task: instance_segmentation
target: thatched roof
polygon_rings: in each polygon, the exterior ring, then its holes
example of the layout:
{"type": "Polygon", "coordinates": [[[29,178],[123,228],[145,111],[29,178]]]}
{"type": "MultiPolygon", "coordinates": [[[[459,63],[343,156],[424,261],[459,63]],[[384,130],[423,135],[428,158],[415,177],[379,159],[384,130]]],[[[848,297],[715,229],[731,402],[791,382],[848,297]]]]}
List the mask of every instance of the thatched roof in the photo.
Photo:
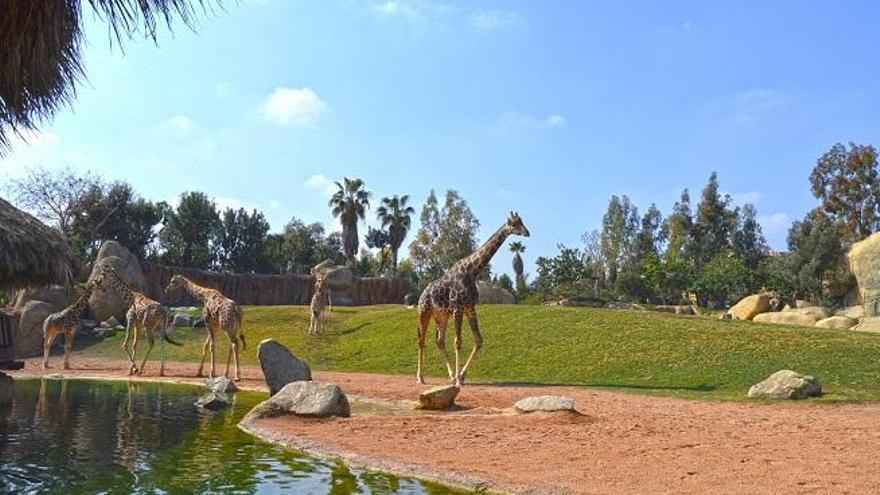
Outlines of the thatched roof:
{"type": "Polygon", "coordinates": [[[82,28],[83,4],[89,5],[91,13],[108,23],[110,32],[117,42],[139,34],[155,40],[158,25],[164,24],[170,27],[175,17],[189,27],[195,17],[197,4],[202,11],[216,0],[12,0],[0,2],[0,156],[7,150],[12,135],[35,129],[38,124],[52,117],[60,107],[70,103],[75,95],[75,83],[84,76],[81,49],[84,39],[82,28]]]}
{"type": "Polygon", "coordinates": [[[30,215],[16,208],[0,197],[0,289],[17,288],[32,286],[48,285],[54,283],[69,285],[76,268],[76,260],[64,238],[57,232],[30,215]]]}

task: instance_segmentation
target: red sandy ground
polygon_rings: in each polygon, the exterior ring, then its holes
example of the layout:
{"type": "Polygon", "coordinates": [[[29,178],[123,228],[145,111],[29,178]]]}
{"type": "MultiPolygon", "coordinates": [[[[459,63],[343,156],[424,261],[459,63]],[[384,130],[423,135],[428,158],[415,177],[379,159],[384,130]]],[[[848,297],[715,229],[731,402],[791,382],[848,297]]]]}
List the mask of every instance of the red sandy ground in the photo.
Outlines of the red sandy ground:
{"type": "MultiPolygon", "coordinates": [[[[466,385],[456,401],[466,409],[456,412],[386,417],[368,416],[325,420],[290,418],[262,419],[248,428],[271,440],[342,457],[351,462],[406,474],[419,474],[450,483],[516,493],[643,494],[880,494],[880,404],[820,405],[805,403],[763,404],[699,402],[566,387],[466,385]],[[510,408],[515,401],[526,396],[552,394],[573,396],[581,415],[559,414],[514,415],[510,408]]],[[[425,387],[416,386],[412,377],[343,373],[318,372],[314,379],[338,384],[350,395],[397,401],[413,401],[425,387]]],[[[124,377],[126,363],[73,359],[73,368],[65,376],[124,377]]],[[[198,382],[193,377],[196,365],[171,362],[166,372],[168,381],[198,382]]],[[[265,390],[258,369],[246,368],[243,388],[265,390]]],[[[42,373],[36,361],[28,361],[25,373],[42,373]]],[[[156,379],[156,367],[149,364],[144,379],[156,379]]]]}

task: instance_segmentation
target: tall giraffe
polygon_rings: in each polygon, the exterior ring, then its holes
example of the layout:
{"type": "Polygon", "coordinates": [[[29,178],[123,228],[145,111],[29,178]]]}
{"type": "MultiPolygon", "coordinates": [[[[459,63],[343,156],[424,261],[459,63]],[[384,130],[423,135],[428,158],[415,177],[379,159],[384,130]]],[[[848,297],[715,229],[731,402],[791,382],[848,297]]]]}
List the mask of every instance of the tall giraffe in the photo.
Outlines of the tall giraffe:
{"type": "Polygon", "coordinates": [[[228,378],[230,362],[234,355],[235,371],[235,381],[241,380],[241,373],[239,361],[240,353],[238,342],[241,341],[241,349],[246,349],[245,337],[241,329],[243,314],[241,307],[234,301],[226,297],[218,290],[201,286],[180,275],[174,275],[166,288],[166,293],[175,290],[183,290],[193,297],[203,302],[205,319],[208,335],[203,347],[203,353],[197,375],[201,377],[206,356],[209,349],[211,357],[209,378],[214,378],[215,372],[215,333],[221,329],[226,335],[230,343],[230,347],[224,375],[228,378]]]}
{"type": "Polygon", "coordinates": [[[317,334],[319,330],[323,330],[323,321],[322,316],[323,310],[329,300],[329,290],[323,273],[319,273],[316,277],[315,288],[315,292],[311,300],[310,307],[311,318],[310,321],[309,334],[317,334]]]}
{"type": "Polygon", "coordinates": [[[457,387],[461,385],[472,361],[483,344],[483,339],[478,327],[478,322],[475,308],[479,298],[476,282],[480,274],[486,267],[493,256],[508,237],[513,234],[529,237],[530,233],[517,213],[512,212],[506,222],[475,252],[457,262],[444,274],[425,288],[419,300],[418,357],[416,377],[418,383],[424,383],[422,368],[425,352],[425,340],[429,324],[434,319],[437,331],[436,343],[444,357],[447,370],[450,378],[457,387]],[[459,369],[460,353],[462,345],[461,333],[463,317],[467,317],[474,339],[473,349],[463,367],[459,369]],[[445,342],[446,328],[450,313],[454,319],[455,331],[455,370],[451,366],[445,342]]]}
{"type": "Polygon", "coordinates": [[[96,290],[101,291],[105,290],[108,283],[130,306],[126,316],[126,329],[125,338],[122,346],[130,362],[129,375],[142,373],[146,362],[155,343],[155,338],[160,337],[160,348],[161,356],[159,376],[164,376],[165,352],[165,342],[175,345],[180,346],[181,344],[170,339],[167,334],[168,318],[160,303],[156,302],[128,285],[110,265],[104,265],[98,277],[95,281],[96,290]],[[147,350],[139,369],[136,363],[138,334],[143,329],[148,342],[147,350]],[[129,338],[133,339],[129,349],[129,338]]]}
{"type": "Polygon", "coordinates": [[[43,322],[43,348],[44,354],[43,369],[49,368],[49,356],[53,343],[58,336],[64,335],[64,370],[70,369],[69,361],[74,337],[79,325],[79,321],[88,307],[88,301],[94,289],[94,283],[90,282],[74,302],[62,311],[49,315],[43,322]]]}

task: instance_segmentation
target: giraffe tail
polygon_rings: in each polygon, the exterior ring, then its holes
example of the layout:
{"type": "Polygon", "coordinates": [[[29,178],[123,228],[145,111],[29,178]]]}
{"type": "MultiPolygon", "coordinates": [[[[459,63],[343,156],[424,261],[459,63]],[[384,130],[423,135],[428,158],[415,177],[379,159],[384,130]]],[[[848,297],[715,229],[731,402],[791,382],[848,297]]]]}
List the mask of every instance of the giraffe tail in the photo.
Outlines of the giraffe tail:
{"type": "Polygon", "coordinates": [[[167,342],[172,345],[179,346],[184,345],[174,340],[169,337],[168,333],[168,329],[171,325],[171,319],[166,316],[166,325],[162,329],[161,333],[161,337],[167,342]]]}

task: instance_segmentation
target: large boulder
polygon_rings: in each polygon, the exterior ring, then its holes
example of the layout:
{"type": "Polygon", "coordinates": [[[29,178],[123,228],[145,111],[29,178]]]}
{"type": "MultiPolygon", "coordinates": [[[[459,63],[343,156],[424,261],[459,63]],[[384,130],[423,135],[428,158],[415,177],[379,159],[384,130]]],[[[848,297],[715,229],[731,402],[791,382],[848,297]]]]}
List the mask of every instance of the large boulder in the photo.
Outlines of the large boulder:
{"type": "Polygon", "coordinates": [[[246,422],[256,419],[275,417],[287,414],[310,417],[324,417],[335,416],[346,417],[350,416],[350,405],[346,396],[337,385],[302,381],[289,383],[269,399],[259,404],[248,413],[244,420],[246,422]]]}
{"type": "Polygon", "coordinates": [[[11,405],[13,401],[14,389],[14,381],[10,376],[0,372],[0,407],[11,405]]]}
{"type": "Polygon", "coordinates": [[[52,286],[50,287],[43,287],[22,289],[16,292],[13,304],[13,311],[20,313],[28,302],[34,300],[50,303],[57,312],[68,306],[73,299],[70,291],[66,288],[62,286],[52,286]]]}
{"type": "Polygon", "coordinates": [[[726,312],[730,315],[730,319],[751,320],[759,314],[766,313],[771,311],[771,300],[774,296],[769,293],[761,293],[748,296],[742,299],[726,312]]]}
{"type": "Polygon", "coordinates": [[[47,302],[33,300],[26,303],[21,310],[17,327],[14,332],[13,337],[13,342],[16,356],[20,358],[36,356],[40,355],[42,351],[43,328],[43,324],[46,318],[51,314],[55,312],[54,306],[47,302]]]}
{"type": "Polygon", "coordinates": [[[878,302],[880,302],[880,231],[859,242],[853,244],[848,254],[850,269],[856,279],[867,317],[872,317],[880,315],[878,308],[878,302]]]}
{"type": "Polygon", "coordinates": [[[810,326],[814,326],[819,319],[814,314],[806,313],[799,313],[795,311],[785,311],[779,312],[762,313],[755,316],[752,321],[758,323],[780,324],[785,325],[810,326]]]}
{"type": "Polygon", "coordinates": [[[816,327],[823,328],[847,330],[858,324],[858,320],[844,316],[832,316],[827,318],[817,321],[815,325],[816,327]]]}
{"type": "Polygon", "coordinates": [[[348,267],[336,265],[328,259],[315,266],[311,270],[311,274],[316,277],[323,276],[326,282],[329,292],[330,297],[334,306],[351,306],[355,304],[354,296],[355,278],[352,271],[348,267]]]}
{"type": "Polygon", "coordinates": [[[812,315],[818,320],[824,319],[832,316],[831,312],[827,308],[816,306],[805,306],[794,309],[790,309],[783,312],[804,315],[812,315]]]}
{"type": "Polygon", "coordinates": [[[843,316],[855,319],[860,319],[866,317],[865,308],[863,305],[857,305],[840,309],[835,312],[835,316],[843,316]]]}
{"type": "MultiPolygon", "coordinates": [[[[105,265],[111,266],[120,277],[124,281],[136,290],[143,291],[147,290],[147,282],[137,257],[120,244],[114,241],[107,241],[101,246],[88,281],[93,281],[98,276],[105,265]]],[[[114,289],[108,286],[105,290],[95,291],[89,299],[89,303],[95,315],[101,322],[112,316],[123,322],[129,305],[114,289]]]]}
{"type": "Polygon", "coordinates": [[[419,397],[419,409],[436,410],[446,409],[452,407],[457,396],[461,389],[454,385],[446,385],[430,389],[421,393],[419,397]]]}
{"type": "Polygon", "coordinates": [[[880,333],[880,317],[869,317],[861,320],[852,330],[864,332],[875,333],[880,333]]]}
{"type": "Polygon", "coordinates": [[[266,383],[270,390],[270,395],[276,395],[283,387],[292,382],[311,381],[311,372],[309,366],[303,361],[294,356],[285,346],[271,339],[265,339],[258,346],[257,355],[266,383]]]}
{"type": "Polygon", "coordinates": [[[508,291],[502,288],[496,287],[485,281],[477,281],[477,287],[479,295],[479,302],[483,304],[513,304],[515,300],[514,296],[508,291]]]}
{"type": "Polygon", "coordinates": [[[517,412],[523,413],[538,412],[574,412],[575,408],[574,399],[569,397],[559,396],[533,396],[524,398],[516,402],[514,406],[517,412]]]}
{"type": "Polygon", "coordinates": [[[822,394],[822,389],[817,379],[811,376],[800,374],[790,370],[781,370],[771,375],[763,381],[751,387],[748,392],[748,397],[755,399],[801,399],[818,396],[822,394]]]}

